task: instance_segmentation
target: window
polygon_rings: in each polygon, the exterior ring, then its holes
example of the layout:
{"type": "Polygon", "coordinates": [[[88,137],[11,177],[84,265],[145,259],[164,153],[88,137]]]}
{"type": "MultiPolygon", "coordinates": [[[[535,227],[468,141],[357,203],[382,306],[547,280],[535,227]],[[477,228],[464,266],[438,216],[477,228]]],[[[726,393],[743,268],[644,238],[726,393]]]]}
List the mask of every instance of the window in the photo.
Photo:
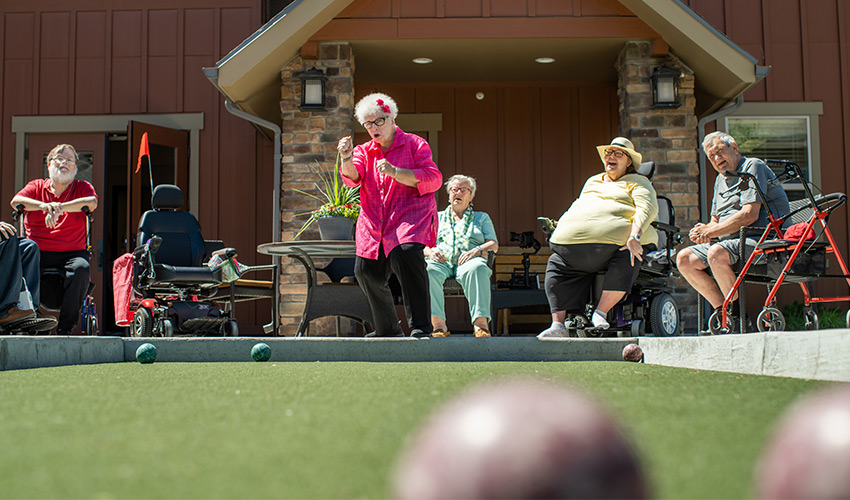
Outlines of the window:
{"type": "MultiPolygon", "coordinates": [[[[818,117],[822,112],[822,103],[745,103],[742,108],[724,119],[725,130],[736,139],[740,152],[745,156],[763,159],[788,160],[795,162],[801,168],[804,178],[815,185],[815,193],[820,189],[820,175],[818,117]]],[[[800,199],[805,196],[800,179],[783,184],[790,200],[800,199]]]]}

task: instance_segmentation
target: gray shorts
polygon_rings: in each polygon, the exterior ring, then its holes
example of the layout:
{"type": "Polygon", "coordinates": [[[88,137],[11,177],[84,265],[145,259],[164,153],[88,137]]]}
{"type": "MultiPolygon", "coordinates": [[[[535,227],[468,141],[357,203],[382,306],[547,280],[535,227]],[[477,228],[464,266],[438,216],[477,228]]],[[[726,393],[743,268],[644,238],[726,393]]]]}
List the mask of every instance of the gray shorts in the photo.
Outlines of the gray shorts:
{"type": "MultiPolygon", "coordinates": [[[[735,265],[739,259],[739,238],[733,238],[710,243],[696,244],[687,248],[700,259],[708,268],[708,251],[711,246],[719,245],[727,251],[730,257],[730,264],[735,265]]],[[[758,241],[747,237],[744,258],[747,260],[752,253],[758,241]]]]}

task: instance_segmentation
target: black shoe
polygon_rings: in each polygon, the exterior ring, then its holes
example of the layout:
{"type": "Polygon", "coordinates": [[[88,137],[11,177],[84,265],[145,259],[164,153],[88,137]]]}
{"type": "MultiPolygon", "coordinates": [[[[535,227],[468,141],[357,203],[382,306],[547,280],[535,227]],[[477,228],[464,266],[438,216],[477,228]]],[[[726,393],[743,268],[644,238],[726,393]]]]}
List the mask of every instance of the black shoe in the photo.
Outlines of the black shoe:
{"type": "Polygon", "coordinates": [[[411,330],[411,332],[410,337],[421,338],[425,338],[430,336],[430,334],[418,328],[415,328],[411,330]]]}
{"type": "Polygon", "coordinates": [[[15,328],[21,331],[34,334],[44,332],[50,331],[58,325],[58,321],[54,318],[48,317],[36,317],[24,320],[16,324],[15,328]]]}
{"type": "Polygon", "coordinates": [[[377,338],[402,337],[404,332],[400,331],[385,335],[379,335],[376,330],[365,334],[364,337],[369,338],[377,338]]]}

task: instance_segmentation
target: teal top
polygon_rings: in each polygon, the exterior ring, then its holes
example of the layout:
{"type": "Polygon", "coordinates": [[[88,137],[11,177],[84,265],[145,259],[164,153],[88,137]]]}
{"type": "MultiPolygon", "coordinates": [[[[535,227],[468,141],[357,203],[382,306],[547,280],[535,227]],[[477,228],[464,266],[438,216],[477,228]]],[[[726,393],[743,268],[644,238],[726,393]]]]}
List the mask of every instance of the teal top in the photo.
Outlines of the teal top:
{"type": "Polygon", "coordinates": [[[444,254],[449,262],[455,267],[460,254],[484,243],[489,240],[498,241],[492,220],[486,212],[474,212],[471,207],[467,209],[461,221],[455,221],[451,205],[439,213],[437,243],[436,247],[444,254]]]}

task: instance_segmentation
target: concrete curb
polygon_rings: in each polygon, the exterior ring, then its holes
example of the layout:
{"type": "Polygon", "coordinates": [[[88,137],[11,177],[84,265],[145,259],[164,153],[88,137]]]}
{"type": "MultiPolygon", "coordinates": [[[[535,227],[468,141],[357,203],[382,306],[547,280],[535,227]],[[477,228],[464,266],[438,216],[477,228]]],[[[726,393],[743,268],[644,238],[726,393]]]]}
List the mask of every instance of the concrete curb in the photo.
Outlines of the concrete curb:
{"type": "Polygon", "coordinates": [[[339,338],[254,338],[124,339],[124,356],[126,360],[134,360],[136,347],[145,342],[152,342],[158,349],[157,361],[251,361],[250,350],[256,342],[264,342],[270,346],[272,353],[271,361],[289,362],[342,361],[365,362],[430,362],[435,361],[458,362],[503,361],[567,361],[622,360],[622,348],[636,339],[554,339],[540,340],[530,337],[476,339],[471,337],[452,337],[437,339],[392,338],[386,339],[339,338]]]}
{"type": "Polygon", "coordinates": [[[643,348],[646,363],[689,368],[741,373],[837,381],[850,381],[850,330],[844,329],[798,332],[770,332],[701,337],[656,338],[648,337],[640,338],[639,345],[643,348]]]}
{"type": "Polygon", "coordinates": [[[638,343],[643,349],[646,363],[670,366],[740,373],[850,382],[850,329],[810,332],[773,332],[703,337],[574,339],[537,339],[533,337],[497,337],[486,339],[459,336],[443,339],[286,338],[205,338],[201,337],[179,338],[61,337],[33,337],[13,336],[0,338],[0,370],[8,370],[67,365],[135,361],[135,351],[142,343],[151,342],[158,348],[157,362],[249,362],[251,349],[256,342],[266,342],[272,349],[271,361],[282,362],[350,361],[355,362],[456,362],[511,361],[521,362],[560,361],[622,360],[622,348],[629,343],[638,343]]]}

